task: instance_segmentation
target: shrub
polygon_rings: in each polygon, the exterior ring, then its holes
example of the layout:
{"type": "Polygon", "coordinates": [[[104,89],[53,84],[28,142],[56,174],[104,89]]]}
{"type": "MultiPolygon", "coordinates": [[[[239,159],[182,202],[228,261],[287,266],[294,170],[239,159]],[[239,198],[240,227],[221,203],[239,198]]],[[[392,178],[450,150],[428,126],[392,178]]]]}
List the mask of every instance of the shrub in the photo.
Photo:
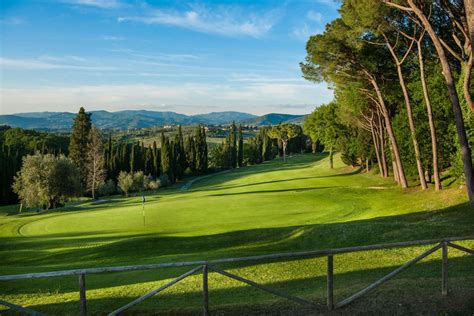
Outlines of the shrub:
{"type": "Polygon", "coordinates": [[[148,189],[152,190],[156,190],[160,188],[161,184],[160,185],[160,180],[152,180],[148,182],[148,189]]]}
{"type": "Polygon", "coordinates": [[[98,195],[101,196],[108,196],[114,194],[116,191],[116,187],[115,182],[111,179],[108,180],[100,185],[98,189],[98,195]]]}
{"type": "Polygon", "coordinates": [[[139,192],[137,191],[141,191],[145,188],[144,185],[144,174],[142,171],[138,171],[138,172],[133,173],[133,180],[132,191],[139,192]]]}
{"type": "Polygon", "coordinates": [[[118,186],[125,194],[128,197],[129,192],[132,190],[134,183],[134,179],[131,173],[128,173],[124,171],[121,171],[118,177],[118,186]]]}

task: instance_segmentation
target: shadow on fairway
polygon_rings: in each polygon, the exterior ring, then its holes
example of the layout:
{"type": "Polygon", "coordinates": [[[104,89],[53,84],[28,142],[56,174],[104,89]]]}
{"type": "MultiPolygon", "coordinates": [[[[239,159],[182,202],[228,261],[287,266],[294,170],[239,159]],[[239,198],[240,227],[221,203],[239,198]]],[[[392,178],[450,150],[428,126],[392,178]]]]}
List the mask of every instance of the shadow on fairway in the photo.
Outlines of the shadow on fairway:
{"type": "Polygon", "coordinates": [[[310,167],[314,164],[322,160],[329,155],[326,153],[320,153],[316,154],[297,154],[295,155],[285,163],[279,158],[261,164],[244,167],[236,169],[219,177],[213,178],[213,177],[196,182],[188,192],[189,192],[201,189],[202,187],[213,186],[219,187],[220,184],[230,181],[239,179],[239,178],[250,175],[256,175],[275,171],[288,170],[296,170],[310,167]]]}
{"type": "MultiPolygon", "coordinates": [[[[440,260],[433,260],[416,264],[382,286],[335,313],[364,314],[368,311],[392,314],[396,311],[406,314],[430,313],[444,311],[468,312],[472,310],[474,298],[474,276],[466,278],[462,272],[474,264],[474,256],[449,259],[450,267],[449,283],[450,293],[448,297],[442,297],[441,292],[440,260]]],[[[314,309],[302,306],[237,282],[227,289],[214,289],[216,273],[209,273],[209,286],[210,308],[212,312],[237,314],[242,313],[246,314],[251,311],[260,311],[257,313],[287,315],[283,311],[288,311],[288,315],[299,314],[326,313],[326,275],[277,282],[267,281],[261,282],[270,288],[309,300],[317,305],[314,309]]],[[[201,278],[197,277],[192,281],[194,290],[188,292],[160,293],[130,309],[126,314],[160,313],[165,314],[194,315],[200,313],[202,304],[202,295],[200,289],[201,278]]],[[[361,270],[335,274],[335,301],[339,302],[397,268],[397,265],[383,268],[361,270]]],[[[117,297],[95,298],[93,294],[88,294],[88,312],[94,314],[104,314],[120,307],[134,300],[138,296],[130,296],[124,292],[117,297]]],[[[38,311],[55,314],[76,313],[79,306],[77,300],[50,304],[39,304],[28,307],[38,311]]],[[[99,276],[89,276],[87,287],[89,291],[93,287],[99,276]]],[[[170,277],[176,277],[192,268],[184,268],[174,271],[170,277]]],[[[256,278],[252,274],[232,272],[250,279],[256,278]]],[[[68,288],[60,292],[77,292],[77,288],[68,288]]],[[[142,295],[159,285],[143,289],[142,295]]],[[[47,294],[37,293],[38,297],[47,294]]]]}
{"type": "MultiPolygon", "coordinates": [[[[0,264],[3,274],[15,274],[103,266],[113,266],[199,260],[209,260],[222,258],[247,256],[280,252],[291,252],[374,244],[378,243],[450,237],[454,225],[458,236],[465,236],[474,234],[474,216],[468,216],[472,210],[468,202],[444,209],[405,215],[381,217],[371,219],[337,223],[243,230],[210,235],[188,237],[162,236],[158,234],[135,234],[118,236],[105,232],[94,232],[86,237],[76,233],[55,234],[41,237],[30,237],[0,238],[0,264]]],[[[150,281],[169,277],[164,269],[150,276],[150,281]]],[[[254,263],[243,263],[232,266],[246,266],[254,263]]],[[[122,284],[127,284],[130,280],[124,279],[122,284]]],[[[28,286],[21,291],[29,291],[28,286]]]]}

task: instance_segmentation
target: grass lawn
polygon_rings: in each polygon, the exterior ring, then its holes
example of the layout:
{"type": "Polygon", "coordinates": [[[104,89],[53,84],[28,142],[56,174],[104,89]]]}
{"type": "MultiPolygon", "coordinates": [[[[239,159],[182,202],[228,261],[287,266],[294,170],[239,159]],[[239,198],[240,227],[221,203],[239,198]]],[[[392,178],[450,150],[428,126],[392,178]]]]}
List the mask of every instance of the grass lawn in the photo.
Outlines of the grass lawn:
{"type": "MultiPolygon", "coordinates": [[[[17,215],[18,206],[0,207],[0,275],[79,268],[212,259],[291,251],[311,250],[400,241],[474,235],[474,209],[466,202],[465,191],[456,184],[438,193],[431,189],[424,193],[415,187],[403,191],[387,180],[346,167],[336,158],[336,169],[330,170],[325,155],[294,155],[285,163],[278,159],[261,165],[242,168],[195,182],[189,190],[183,191],[179,186],[148,194],[146,206],[146,226],[143,225],[141,197],[113,197],[99,204],[86,203],[55,211],[17,215]]],[[[441,297],[441,253],[437,252],[339,313],[390,312],[403,314],[456,312],[462,314],[474,311],[474,257],[450,248],[449,297],[441,297]]],[[[324,258],[220,266],[231,272],[324,305],[326,262],[324,258]]],[[[95,314],[109,312],[155,288],[191,268],[181,268],[87,276],[88,312],[95,314]]],[[[428,246],[347,254],[335,256],[335,296],[338,301],[376,280],[396,267],[415,257],[428,246]]],[[[51,314],[78,314],[77,276],[0,283],[0,299],[51,314]]],[[[291,303],[223,277],[210,273],[210,311],[220,314],[306,313],[291,303]]],[[[130,313],[199,314],[201,306],[201,275],[195,275],[130,309],[130,313]]],[[[474,249],[474,240],[460,243],[474,249]]]]}

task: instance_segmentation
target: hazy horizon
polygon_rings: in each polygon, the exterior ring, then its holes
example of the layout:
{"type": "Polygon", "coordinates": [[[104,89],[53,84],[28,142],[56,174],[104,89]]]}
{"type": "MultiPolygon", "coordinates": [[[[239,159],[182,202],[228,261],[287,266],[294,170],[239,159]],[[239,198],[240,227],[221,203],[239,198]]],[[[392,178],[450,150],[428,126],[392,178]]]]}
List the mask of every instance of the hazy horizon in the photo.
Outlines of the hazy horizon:
{"type": "Polygon", "coordinates": [[[0,113],[7,114],[26,112],[61,111],[76,112],[81,105],[90,111],[95,110],[117,111],[131,109],[142,109],[158,111],[171,111],[190,115],[210,112],[237,111],[259,115],[275,112],[293,114],[311,113],[315,106],[332,100],[333,93],[325,83],[316,84],[303,80],[299,66],[306,56],[305,43],[310,35],[322,32],[324,25],[338,15],[336,2],[329,0],[281,1],[197,1],[187,2],[163,1],[157,2],[114,0],[48,0],[44,1],[3,1],[0,5],[0,33],[2,49],[0,53],[0,113]]]}
{"type": "MultiPolygon", "coordinates": [[[[305,113],[301,113],[281,112],[283,111],[277,112],[265,112],[260,114],[249,111],[230,110],[216,111],[206,111],[204,110],[200,112],[192,113],[186,113],[178,111],[170,111],[163,109],[153,109],[137,108],[129,109],[111,110],[99,109],[95,110],[91,110],[84,106],[82,106],[88,112],[96,112],[105,111],[111,113],[121,112],[126,111],[139,111],[162,112],[172,112],[189,116],[198,115],[217,113],[230,112],[235,112],[249,114],[257,116],[261,116],[269,114],[276,114],[299,115],[306,115],[311,112],[305,113]]],[[[40,111],[42,110],[34,111],[29,111],[17,112],[5,113],[1,112],[0,115],[16,115],[36,113],[70,113],[74,114],[78,112],[81,106],[79,106],[76,111],[52,111],[48,110],[40,111]]]]}

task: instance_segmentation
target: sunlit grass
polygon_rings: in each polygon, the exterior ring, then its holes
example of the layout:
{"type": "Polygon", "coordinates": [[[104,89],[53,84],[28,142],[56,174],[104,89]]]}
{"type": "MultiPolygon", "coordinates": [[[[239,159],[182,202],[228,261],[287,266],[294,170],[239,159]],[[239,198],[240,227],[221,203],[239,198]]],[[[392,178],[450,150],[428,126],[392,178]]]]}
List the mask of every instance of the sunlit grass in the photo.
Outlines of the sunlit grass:
{"type": "MultiPolygon", "coordinates": [[[[468,235],[474,233],[474,212],[466,202],[465,193],[460,187],[450,187],[439,193],[433,191],[423,192],[414,187],[404,191],[393,185],[392,181],[344,166],[338,159],[335,170],[330,170],[325,155],[307,155],[292,156],[286,164],[279,159],[256,166],[247,167],[198,181],[188,191],[182,191],[179,185],[147,196],[144,227],[140,197],[113,197],[100,204],[85,203],[66,209],[36,214],[15,214],[18,206],[0,207],[0,274],[11,274],[76,268],[224,258],[276,252],[311,250],[389,242],[468,235]]],[[[310,259],[262,264],[222,266],[238,274],[323,304],[325,297],[325,258],[310,259]]],[[[89,311],[104,312],[113,310],[185,271],[185,268],[154,271],[121,273],[87,276],[89,311]]],[[[335,256],[336,296],[341,299],[419,254],[428,247],[412,247],[404,249],[384,250],[335,256]]],[[[74,276],[54,279],[0,283],[0,298],[20,305],[33,307],[41,311],[58,314],[77,311],[77,280],[74,276]]],[[[210,301],[215,310],[244,310],[283,302],[272,296],[211,273],[210,286],[210,301]]],[[[133,310],[143,312],[154,310],[199,313],[201,276],[196,274],[161,294],[166,297],[148,299],[133,310]]],[[[438,252],[380,289],[391,291],[401,286],[417,294],[426,283],[425,293],[436,296],[440,291],[440,256],[438,252]]],[[[450,276],[460,293],[474,295],[473,258],[453,249],[450,253],[454,268],[450,276]]],[[[467,246],[474,247],[474,242],[462,242],[467,246]]]]}

